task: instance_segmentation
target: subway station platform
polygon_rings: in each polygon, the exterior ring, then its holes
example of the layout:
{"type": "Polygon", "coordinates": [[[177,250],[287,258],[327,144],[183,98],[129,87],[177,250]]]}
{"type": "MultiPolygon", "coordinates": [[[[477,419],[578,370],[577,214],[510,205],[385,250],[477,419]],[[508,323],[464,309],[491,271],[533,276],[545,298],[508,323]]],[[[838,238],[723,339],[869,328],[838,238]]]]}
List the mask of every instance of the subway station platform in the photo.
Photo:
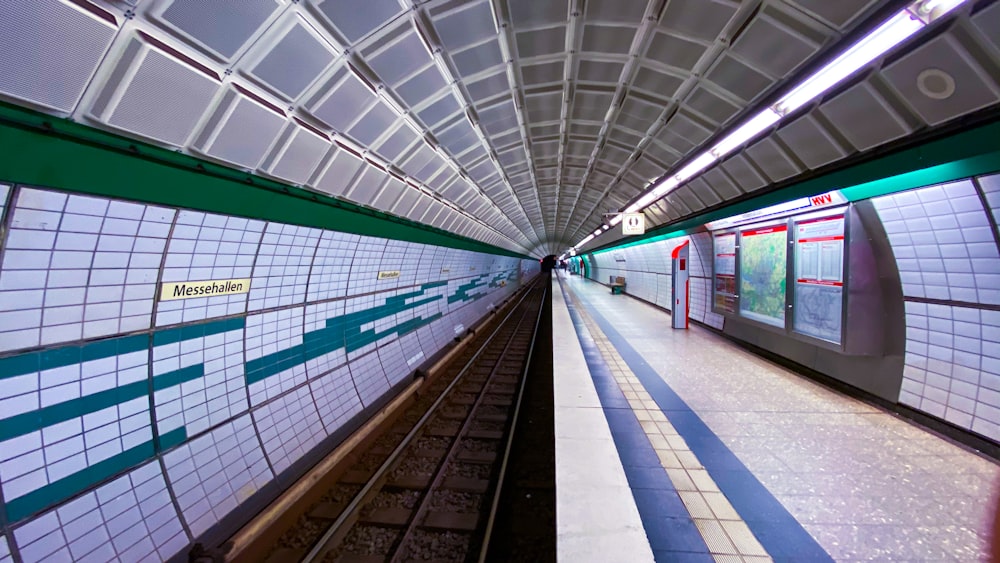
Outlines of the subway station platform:
{"type": "Polygon", "coordinates": [[[626,295],[614,295],[603,285],[558,271],[553,277],[553,313],[558,553],[560,561],[974,561],[986,559],[1000,474],[997,463],[882,409],[833,390],[744,350],[729,340],[701,326],[672,330],[668,313],[626,295]]]}

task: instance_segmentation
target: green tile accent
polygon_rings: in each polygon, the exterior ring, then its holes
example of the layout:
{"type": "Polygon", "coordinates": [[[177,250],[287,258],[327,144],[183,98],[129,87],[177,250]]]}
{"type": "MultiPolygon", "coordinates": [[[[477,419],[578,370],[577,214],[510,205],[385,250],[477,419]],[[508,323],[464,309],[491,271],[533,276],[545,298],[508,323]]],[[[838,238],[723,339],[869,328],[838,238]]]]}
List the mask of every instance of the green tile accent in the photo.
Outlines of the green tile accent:
{"type": "MultiPolygon", "coordinates": [[[[109,389],[13,416],[0,421],[0,441],[11,439],[34,431],[141,397],[148,396],[148,383],[144,380],[109,389]]],[[[204,366],[200,364],[154,377],[154,389],[158,390],[173,385],[178,385],[204,376],[204,366]]]]}
{"type": "Polygon", "coordinates": [[[153,379],[153,386],[154,392],[178,385],[204,377],[204,364],[196,364],[191,366],[170,372],[155,376],[153,379]]]}
{"type": "MultiPolygon", "coordinates": [[[[42,511],[71,497],[153,457],[154,453],[153,442],[147,441],[139,445],[33,491],[14,499],[6,499],[5,507],[8,521],[15,522],[42,511]]],[[[160,437],[175,442],[183,442],[186,438],[186,432],[183,427],[160,437]]]]}
{"type": "MultiPolygon", "coordinates": [[[[361,326],[440,299],[442,295],[432,296],[405,304],[405,300],[423,295],[425,290],[421,290],[386,298],[384,304],[369,309],[344,314],[327,320],[324,328],[304,333],[302,344],[246,362],[246,377],[248,385],[261,381],[290,368],[342,348],[347,352],[352,352],[394,333],[400,336],[427,324],[441,317],[440,312],[427,319],[418,317],[380,332],[370,329],[362,332],[361,326]]],[[[447,283],[434,282],[440,284],[433,287],[439,287],[447,283]]]]}
{"type": "Polygon", "coordinates": [[[181,427],[159,435],[159,452],[163,452],[181,444],[187,440],[188,436],[185,427],[181,427]]]}
{"type": "Polygon", "coordinates": [[[53,369],[81,363],[135,352],[148,349],[149,343],[149,336],[145,334],[105,339],[83,344],[73,344],[0,359],[0,380],[45,370],[53,369]]]}
{"type": "Polygon", "coordinates": [[[426,225],[191,156],[61,118],[3,102],[0,106],[0,149],[0,180],[158,204],[326,229],[334,226],[338,231],[520,258],[530,258],[525,254],[511,251],[426,225]]]}
{"type": "Polygon", "coordinates": [[[37,372],[40,371],[40,358],[41,354],[38,352],[31,352],[0,359],[0,380],[37,372]]]}
{"type": "Polygon", "coordinates": [[[153,346],[159,346],[196,338],[210,336],[236,330],[243,330],[245,326],[245,317],[243,316],[203,323],[181,326],[153,332],[153,346]]]}
{"type": "Polygon", "coordinates": [[[473,301],[479,298],[478,296],[471,296],[467,293],[476,288],[486,285],[484,280],[487,275],[484,274],[476,277],[457,288],[455,293],[448,297],[447,302],[450,304],[458,302],[464,302],[473,301]]]}

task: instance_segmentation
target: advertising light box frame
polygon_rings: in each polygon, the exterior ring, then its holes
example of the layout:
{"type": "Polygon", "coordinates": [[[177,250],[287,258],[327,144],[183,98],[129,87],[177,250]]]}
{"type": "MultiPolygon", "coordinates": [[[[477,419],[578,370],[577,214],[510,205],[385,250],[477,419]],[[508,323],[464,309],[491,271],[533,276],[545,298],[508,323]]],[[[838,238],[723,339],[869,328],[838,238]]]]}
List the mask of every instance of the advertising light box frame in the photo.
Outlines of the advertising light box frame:
{"type": "Polygon", "coordinates": [[[826,348],[843,351],[847,309],[847,282],[849,278],[849,242],[846,238],[851,231],[849,206],[842,205],[815,211],[789,215],[779,219],[763,220],[758,222],[730,225],[723,229],[711,232],[713,245],[712,278],[712,311],[772,331],[779,331],[794,339],[801,340],[826,348]],[[841,284],[839,337],[835,340],[818,336],[795,328],[796,306],[796,290],[798,270],[796,240],[797,226],[804,221],[820,221],[843,217],[842,246],[840,269],[841,284]],[[759,314],[746,314],[742,298],[744,233],[777,227],[784,229],[785,245],[784,320],[762,318],[759,314]],[[718,237],[736,235],[736,241],[734,261],[736,295],[732,296],[733,312],[722,306],[730,294],[719,291],[719,279],[716,272],[719,256],[717,247],[718,237]]]}

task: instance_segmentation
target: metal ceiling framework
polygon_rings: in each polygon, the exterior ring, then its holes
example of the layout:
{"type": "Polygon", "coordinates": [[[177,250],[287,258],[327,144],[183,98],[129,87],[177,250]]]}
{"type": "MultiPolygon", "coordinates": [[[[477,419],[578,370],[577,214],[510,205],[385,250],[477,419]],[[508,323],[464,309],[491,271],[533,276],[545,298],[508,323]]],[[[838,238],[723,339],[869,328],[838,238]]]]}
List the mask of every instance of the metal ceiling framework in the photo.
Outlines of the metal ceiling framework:
{"type": "MultiPolygon", "coordinates": [[[[557,254],[601,226],[603,213],[624,208],[649,186],[785,87],[898,2],[891,0],[540,0],[242,0],[236,3],[183,0],[7,0],[0,7],[0,96],[14,102],[365,205],[515,251],[538,255],[557,254]]],[[[670,222],[876,145],[880,129],[898,137],[998,102],[1000,9],[981,3],[972,18],[966,9],[947,30],[853,87],[818,105],[646,209],[651,224],[670,222]],[[932,66],[956,78],[957,94],[930,104],[913,85],[913,74],[932,66]]]]}

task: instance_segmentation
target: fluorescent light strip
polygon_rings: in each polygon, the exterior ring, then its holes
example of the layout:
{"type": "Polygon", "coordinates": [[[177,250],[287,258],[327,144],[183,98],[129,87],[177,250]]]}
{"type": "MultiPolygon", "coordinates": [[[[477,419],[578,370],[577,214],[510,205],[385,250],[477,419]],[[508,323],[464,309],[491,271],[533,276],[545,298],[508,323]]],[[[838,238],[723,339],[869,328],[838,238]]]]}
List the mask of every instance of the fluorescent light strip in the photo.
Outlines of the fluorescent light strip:
{"type": "MultiPolygon", "coordinates": [[[[708,150],[700,154],[679,171],[653,186],[651,190],[624,210],[629,213],[641,211],[657,200],[696,176],[715,163],[782,120],[787,115],[816,99],[919,31],[929,23],[947,14],[965,2],[965,0],[918,0],[894,15],[835,59],[802,82],[773,105],[763,110],[734,130],[708,150]]],[[[613,226],[621,221],[620,215],[610,221],[613,226]]]]}
{"type": "MultiPolygon", "coordinates": [[[[629,213],[641,211],[662,197],[696,176],[716,162],[779,122],[786,116],[821,96],[934,21],[944,16],[963,4],[966,0],[917,0],[890,18],[839,56],[802,82],[773,105],[763,110],[726,136],[710,149],[700,154],[679,171],[653,186],[646,194],[624,210],[629,213]]],[[[593,239],[595,235],[591,234],[573,248],[578,248],[593,239]]],[[[612,227],[622,221],[619,214],[610,221],[612,227]]]]}
{"type": "Polygon", "coordinates": [[[926,25],[907,10],[902,10],[820,70],[812,75],[786,95],[773,106],[774,110],[783,116],[794,111],[820,96],[865,66],[914,34],[926,25]]]}

